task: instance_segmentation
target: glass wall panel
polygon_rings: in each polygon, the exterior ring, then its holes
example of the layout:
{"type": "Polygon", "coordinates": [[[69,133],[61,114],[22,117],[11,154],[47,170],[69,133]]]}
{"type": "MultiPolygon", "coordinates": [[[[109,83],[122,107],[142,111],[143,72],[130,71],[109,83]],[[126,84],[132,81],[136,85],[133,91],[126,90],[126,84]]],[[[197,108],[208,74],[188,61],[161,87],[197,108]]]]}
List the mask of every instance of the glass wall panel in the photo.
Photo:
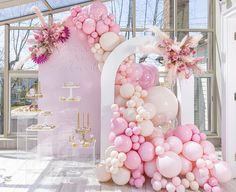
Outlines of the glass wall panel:
{"type": "Polygon", "coordinates": [[[188,28],[195,29],[204,29],[211,28],[212,26],[212,0],[177,0],[177,25],[178,29],[190,29],[188,28]]]}
{"type": "Polygon", "coordinates": [[[132,6],[133,8],[132,0],[116,0],[114,1],[109,1],[105,3],[104,3],[107,7],[109,12],[113,13],[115,15],[116,23],[117,23],[123,28],[132,28],[133,22],[133,17],[132,6]]]}
{"type": "Polygon", "coordinates": [[[4,72],[3,74],[4,68],[4,26],[0,26],[0,134],[3,134],[3,130],[4,130],[3,126],[4,112],[4,107],[3,109],[4,104],[3,100],[4,96],[4,80],[3,82],[4,76],[4,72]]]}
{"type": "Polygon", "coordinates": [[[212,100],[212,78],[210,77],[195,77],[195,83],[194,81],[195,86],[194,91],[194,118],[195,124],[199,127],[201,131],[210,132],[211,132],[211,126],[212,100]]]}
{"type": "Polygon", "coordinates": [[[144,0],[142,1],[138,1],[136,5],[136,27],[139,28],[144,28],[152,26],[156,26],[163,29],[168,29],[173,28],[174,24],[174,0],[144,0]]]}
{"type": "MultiPolygon", "coordinates": [[[[9,68],[12,70],[14,70],[16,65],[16,62],[27,57],[30,53],[28,49],[29,47],[29,43],[28,45],[27,41],[30,37],[32,34],[32,30],[23,30],[17,29],[19,30],[11,30],[10,33],[10,51],[9,56],[10,54],[10,59],[9,68]]],[[[37,70],[39,66],[30,59],[19,69],[24,70],[37,70]]]]}
{"type": "Polygon", "coordinates": [[[11,80],[10,85],[11,91],[11,97],[10,101],[11,107],[10,114],[11,112],[10,127],[9,134],[15,134],[18,132],[24,132],[25,128],[26,128],[32,124],[37,123],[37,100],[34,100],[27,97],[27,92],[28,94],[31,89],[33,89],[37,90],[37,85],[38,81],[36,77],[26,77],[28,78],[20,77],[12,77],[11,80]]]}

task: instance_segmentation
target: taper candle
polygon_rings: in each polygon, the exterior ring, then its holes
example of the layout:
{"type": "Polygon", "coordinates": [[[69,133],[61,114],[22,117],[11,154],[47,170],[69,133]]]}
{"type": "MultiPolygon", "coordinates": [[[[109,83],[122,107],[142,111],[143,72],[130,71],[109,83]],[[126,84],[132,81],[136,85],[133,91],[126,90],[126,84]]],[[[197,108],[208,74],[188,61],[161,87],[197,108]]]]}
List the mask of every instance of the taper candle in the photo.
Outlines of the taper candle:
{"type": "Polygon", "coordinates": [[[84,113],[83,111],[82,117],[82,121],[83,129],[85,127],[84,122],[84,113]]]}
{"type": "Polygon", "coordinates": [[[87,128],[90,128],[90,115],[88,111],[87,116],[87,128]]]}
{"type": "Polygon", "coordinates": [[[78,112],[77,122],[78,120],[77,124],[77,127],[80,128],[80,113],[78,112]]]}

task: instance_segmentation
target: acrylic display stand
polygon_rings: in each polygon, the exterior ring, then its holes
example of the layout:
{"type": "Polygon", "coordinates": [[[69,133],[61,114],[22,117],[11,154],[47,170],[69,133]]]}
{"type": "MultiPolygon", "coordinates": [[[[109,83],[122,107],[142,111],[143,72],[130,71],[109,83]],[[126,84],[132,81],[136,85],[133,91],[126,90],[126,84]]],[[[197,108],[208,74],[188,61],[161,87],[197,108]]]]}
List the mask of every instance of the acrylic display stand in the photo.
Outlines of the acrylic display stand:
{"type": "Polygon", "coordinates": [[[72,82],[67,82],[69,83],[64,83],[63,87],[61,88],[68,89],[69,89],[69,96],[67,97],[62,97],[61,95],[60,99],[61,101],[66,102],[80,102],[81,98],[79,96],[75,97],[73,95],[73,89],[78,89],[80,86],[79,85],[72,82]]]}

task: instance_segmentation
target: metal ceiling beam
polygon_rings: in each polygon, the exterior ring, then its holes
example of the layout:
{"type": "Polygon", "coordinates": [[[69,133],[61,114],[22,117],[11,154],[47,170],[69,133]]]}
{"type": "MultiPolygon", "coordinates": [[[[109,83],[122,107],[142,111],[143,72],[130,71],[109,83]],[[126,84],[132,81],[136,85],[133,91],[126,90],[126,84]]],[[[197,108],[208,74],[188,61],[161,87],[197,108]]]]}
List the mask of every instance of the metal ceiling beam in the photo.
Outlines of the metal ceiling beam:
{"type": "Polygon", "coordinates": [[[53,9],[50,4],[49,4],[47,0],[41,0],[48,9],[49,10],[53,10],[53,9]]]}
{"type": "MultiPolygon", "coordinates": [[[[92,0],[81,3],[74,4],[60,8],[55,9],[46,11],[44,11],[41,13],[45,16],[46,16],[50,14],[53,14],[66,11],[70,10],[70,8],[76,5],[79,5],[83,7],[84,6],[91,4],[92,0]]],[[[35,14],[29,14],[31,15],[22,16],[14,18],[1,21],[0,20],[0,25],[10,24],[13,23],[25,20],[33,19],[37,17],[35,14]]],[[[112,0],[101,0],[101,2],[107,2],[112,0]]]]}

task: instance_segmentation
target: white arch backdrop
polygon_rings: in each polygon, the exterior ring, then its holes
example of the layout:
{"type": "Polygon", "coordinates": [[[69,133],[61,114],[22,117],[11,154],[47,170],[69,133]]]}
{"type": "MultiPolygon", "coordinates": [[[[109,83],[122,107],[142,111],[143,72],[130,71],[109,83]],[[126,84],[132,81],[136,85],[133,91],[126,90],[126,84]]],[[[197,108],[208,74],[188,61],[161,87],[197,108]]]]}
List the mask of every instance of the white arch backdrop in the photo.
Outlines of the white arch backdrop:
{"type": "MultiPolygon", "coordinates": [[[[137,52],[137,47],[144,45],[148,45],[156,40],[154,36],[144,36],[142,37],[136,37],[128,40],[122,43],[114,49],[108,57],[103,67],[101,78],[101,134],[100,155],[101,159],[104,159],[104,153],[105,149],[109,146],[108,136],[110,131],[110,119],[112,118],[112,114],[110,108],[110,106],[114,103],[114,99],[115,81],[117,71],[120,65],[124,59],[133,54],[137,52]]],[[[180,83],[181,100],[185,102],[183,107],[181,103],[181,117],[182,123],[194,123],[193,120],[194,104],[193,100],[194,96],[193,89],[194,88],[193,83],[193,76],[191,79],[180,83]]]]}

